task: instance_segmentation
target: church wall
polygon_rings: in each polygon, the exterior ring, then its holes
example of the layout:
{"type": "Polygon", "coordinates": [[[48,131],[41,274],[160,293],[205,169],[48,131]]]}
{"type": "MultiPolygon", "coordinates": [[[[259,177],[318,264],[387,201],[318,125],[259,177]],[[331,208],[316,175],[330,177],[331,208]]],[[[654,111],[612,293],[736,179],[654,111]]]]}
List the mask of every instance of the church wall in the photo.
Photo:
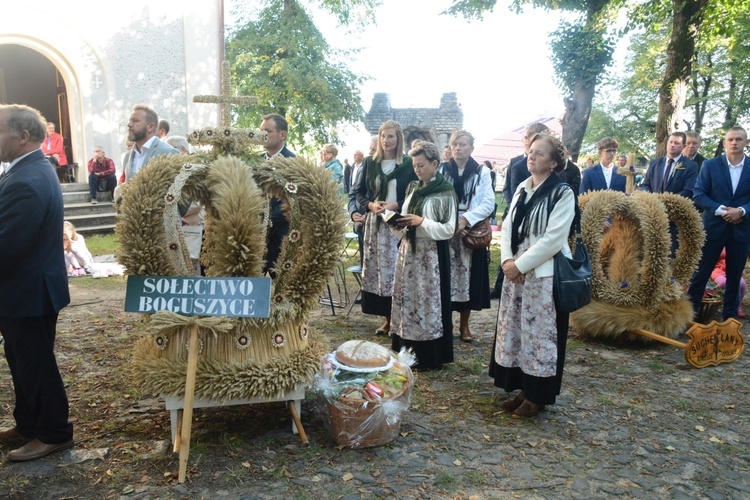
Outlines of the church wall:
{"type": "Polygon", "coordinates": [[[131,107],[141,102],[150,105],[173,126],[170,134],[185,135],[197,127],[219,124],[219,110],[217,105],[196,105],[191,102],[194,94],[215,94],[219,92],[220,41],[224,31],[219,29],[219,2],[201,2],[197,0],[158,2],[136,0],[108,3],[105,10],[101,2],[80,0],[70,9],[58,0],[36,0],[28,5],[16,5],[11,9],[5,9],[0,19],[0,44],[17,44],[34,49],[52,61],[65,78],[70,106],[72,152],[78,164],[85,164],[96,145],[102,145],[119,167],[131,107]]]}

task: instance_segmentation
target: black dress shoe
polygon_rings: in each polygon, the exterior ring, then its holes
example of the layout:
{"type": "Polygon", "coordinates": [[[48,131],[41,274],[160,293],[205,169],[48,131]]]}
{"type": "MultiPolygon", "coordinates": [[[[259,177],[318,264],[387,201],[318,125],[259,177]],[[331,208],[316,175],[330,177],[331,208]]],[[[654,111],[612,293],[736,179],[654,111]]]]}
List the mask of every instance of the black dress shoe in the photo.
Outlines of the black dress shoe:
{"type": "Polygon", "coordinates": [[[35,439],[22,447],[15,450],[10,451],[7,456],[10,461],[18,462],[38,459],[46,456],[52,453],[70,448],[74,445],[74,440],[72,439],[62,443],[54,444],[47,444],[43,443],[37,439],[35,439]]]}

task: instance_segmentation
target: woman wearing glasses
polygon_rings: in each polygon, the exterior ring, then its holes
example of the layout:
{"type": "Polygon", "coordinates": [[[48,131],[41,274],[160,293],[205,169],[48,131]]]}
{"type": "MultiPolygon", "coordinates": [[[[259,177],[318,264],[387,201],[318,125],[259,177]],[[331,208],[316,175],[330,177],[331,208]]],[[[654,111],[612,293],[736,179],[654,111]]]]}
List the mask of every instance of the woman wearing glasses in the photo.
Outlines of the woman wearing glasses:
{"type": "Polygon", "coordinates": [[[582,195],[590,191],[605,190],[610,190],[626,192],[626,177],[617,173],[617,166],[615,163],[619,145],[615,139],[607,137],[598,142],[598,149],[600,157],[600,163],[590,168],[584,170],[580,186],[580,194],[582,195]]]}
{"type": "Polygon", "coordinates": [[[453,186],[437,171],[440,154],[435,144],[418,140],[409,151],[418,180],[409,184],[400,217],[391,229],[395,235],[401,239],[396,264],[393,294],[392,321],[392,349],[397,352],[403,347],[411,348],[417,356],[417,369],[438,369],[445,363],[453,362],[450,262],[449,243],[455,232],[457,215],[457,200],[453,186]]]}

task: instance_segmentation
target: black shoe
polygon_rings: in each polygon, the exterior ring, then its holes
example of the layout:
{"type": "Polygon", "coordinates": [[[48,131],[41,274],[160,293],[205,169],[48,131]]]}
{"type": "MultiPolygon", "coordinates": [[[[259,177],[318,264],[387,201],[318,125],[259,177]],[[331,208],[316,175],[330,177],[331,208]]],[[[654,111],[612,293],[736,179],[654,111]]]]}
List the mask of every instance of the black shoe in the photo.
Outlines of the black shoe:
{"type": "Polygon", "coordinates": [[[354,302],[354,304],[361,304],[361,298],[356,298],[354,302]]]}
{"type": "Polygon", "coordinates": [[[490,299],[499,299],[501,295],[501,291],[496,289],[492,289],[490,292],[490,299]]]}

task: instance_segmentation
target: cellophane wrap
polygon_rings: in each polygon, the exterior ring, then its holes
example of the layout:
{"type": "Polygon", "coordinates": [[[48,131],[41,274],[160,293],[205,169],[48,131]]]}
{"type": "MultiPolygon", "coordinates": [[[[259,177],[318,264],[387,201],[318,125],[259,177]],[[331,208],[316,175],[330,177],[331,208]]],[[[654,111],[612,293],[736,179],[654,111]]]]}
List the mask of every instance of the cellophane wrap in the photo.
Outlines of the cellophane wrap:
{"type": "Polygon", "coordinates": [[[359,448],[377,446],[393,441],[398,435],[403,415],[409,408],[414,379],[410,366],[415,363],[414,354],[403,349],[395,358],[391,367],[383,371],[365,372],[349,371],[333,362],[336,353],[329,353],[323,358],[321,371],[316,381],[316,386],[326,403],[332,437],[337,444],[352,448],[359,448]]]}

